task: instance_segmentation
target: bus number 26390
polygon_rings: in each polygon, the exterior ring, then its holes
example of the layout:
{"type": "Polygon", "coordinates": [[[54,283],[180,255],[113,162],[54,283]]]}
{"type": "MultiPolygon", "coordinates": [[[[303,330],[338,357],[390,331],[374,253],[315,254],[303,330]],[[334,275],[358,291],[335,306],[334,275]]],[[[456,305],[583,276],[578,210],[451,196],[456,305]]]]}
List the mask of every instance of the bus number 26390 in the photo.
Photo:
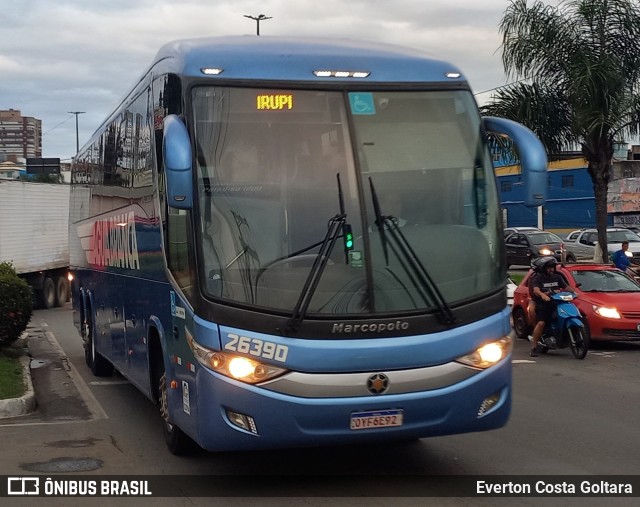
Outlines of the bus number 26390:
{"type": "Polygon", "coordinates": [[[252,355],[266,359],[271,359],[280,362],[285,362],[288,354],[288,347],[284,345],[249,337],[238,335],[234,333],[228,333],[227,336],[229,340],[224,346],[224,350],[252,355]]]}

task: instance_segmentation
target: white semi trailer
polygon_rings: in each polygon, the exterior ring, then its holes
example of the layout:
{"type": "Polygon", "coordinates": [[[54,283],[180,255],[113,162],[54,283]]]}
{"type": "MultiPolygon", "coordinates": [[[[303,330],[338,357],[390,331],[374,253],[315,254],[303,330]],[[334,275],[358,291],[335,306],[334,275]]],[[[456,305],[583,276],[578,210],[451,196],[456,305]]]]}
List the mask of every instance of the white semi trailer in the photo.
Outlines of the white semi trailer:
{"type": "Polygon", "coordinates": [[[0,262],[10,261],[16,271],[33,289],[36,303],[46,308],[63,305],[69,297],[68,283],[69,250],[68,243],[69,206],[70,185],[61,184],[35,183],[9,180],[0,180],[0,262]]]}

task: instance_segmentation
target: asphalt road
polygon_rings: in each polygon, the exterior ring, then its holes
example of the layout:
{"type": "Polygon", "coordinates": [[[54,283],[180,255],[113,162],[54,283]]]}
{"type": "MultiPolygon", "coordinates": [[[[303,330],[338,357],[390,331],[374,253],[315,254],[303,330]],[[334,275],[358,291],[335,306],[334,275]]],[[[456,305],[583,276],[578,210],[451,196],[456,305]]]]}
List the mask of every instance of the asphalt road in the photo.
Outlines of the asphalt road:
{"type": "MultiPolygon", "coordinates": [[[[43,358],[43,370],[50,369],[37,383],[36,393],[41,404],[36,414],[0,423],[1,474],[60,473],[136,475],[143,474],[176,475],[211,474],[249,483],[257,476],[293,477],[303,472],[313,477],[326,476],[326,481],[313,483],[313,489],[303,489],[292,480],[284,495],[295,497],[266,505],[298,505],[301,498],[309,505],[370,505],[364,498],[385,485],[385,476],[399,498],[376,498],[374,505],[416,505],[390,476],[467,475],[495,476],[640,475],[640,382],[640,343],[598,345],[583,361],[575,360],[568,349],[532,359],[528,357],[528,342],[516,341],[514,353],[514,404],[510,422],[502,429],[489,432],[442,437],[395,444],[235,453],[198,453],[188,458],[175,457],[166,450],[156,407],[121,377],[94,378],[85,365],[81,341],[72,324],[69,304],[66,308],[35,312],[32,331],[65,351],[62,360],[48,347],[49,356],[43,358]],[[350,487],[345,478],[371,478],[352,482],[347,502],[327,499],[350,487]]],[[[440,499],[437,505],[540,505],[533,498],[440,499]]],[[[203,498],[191,498],[186,490],[182,499],[154,499],[153,505],[210,505],[203,498]]],[[[604,499],[577,499],[581,505],[602,505],[604,499]]],[[[48,505],[73,505],[66,499],[47,499],[48,505]]],[[[605,499],[617,505],[634,505],[627,498],[605,499]]],[[[236,501],[232,504],[253,505],[257,500],[236,501]]],[[[11,505],[21,505],[20,499],[11,499],[11,505]]],[[[108,504],[119,505],[119,498],[108,504]]],[[[567,497],[559,504],[568,505],[567,497]]]]}

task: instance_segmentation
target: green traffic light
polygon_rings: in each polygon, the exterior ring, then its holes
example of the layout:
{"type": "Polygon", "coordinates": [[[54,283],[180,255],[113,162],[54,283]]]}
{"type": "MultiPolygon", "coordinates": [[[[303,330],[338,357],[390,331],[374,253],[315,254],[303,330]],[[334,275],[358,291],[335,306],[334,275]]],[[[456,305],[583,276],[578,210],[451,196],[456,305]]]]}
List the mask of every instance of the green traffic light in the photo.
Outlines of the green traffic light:
{"type": "Polygon", "coordinates": [[[345,224],[344,227],[344,234],[345,248],[348,250],[352,250],[354,245],[353,244],[353,236],[352,232],[351,227],[349,224],[345,224]]]}

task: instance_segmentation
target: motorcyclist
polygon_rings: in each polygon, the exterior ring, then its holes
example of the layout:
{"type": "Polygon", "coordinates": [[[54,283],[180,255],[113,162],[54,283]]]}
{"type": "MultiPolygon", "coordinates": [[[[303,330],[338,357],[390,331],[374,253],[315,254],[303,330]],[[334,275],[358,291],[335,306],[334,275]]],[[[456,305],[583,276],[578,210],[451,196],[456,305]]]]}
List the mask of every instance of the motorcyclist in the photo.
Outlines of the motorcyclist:
{"type": "Polygon", "coordinates": [[[536,324],[533,331],[532,338],[532,348],[530,354],[531,357],[538,357],[538,344],[546,326],[552,317],[555,308],[550,296],[554,293],[562,291],[575,292],[572,288],[568,286],[564,278],[556,272],[557,260],[553,257],[547,257],[540,264],[540,272],[532,279],[532,292],[535,303],[535,310],[536,324]]]}

